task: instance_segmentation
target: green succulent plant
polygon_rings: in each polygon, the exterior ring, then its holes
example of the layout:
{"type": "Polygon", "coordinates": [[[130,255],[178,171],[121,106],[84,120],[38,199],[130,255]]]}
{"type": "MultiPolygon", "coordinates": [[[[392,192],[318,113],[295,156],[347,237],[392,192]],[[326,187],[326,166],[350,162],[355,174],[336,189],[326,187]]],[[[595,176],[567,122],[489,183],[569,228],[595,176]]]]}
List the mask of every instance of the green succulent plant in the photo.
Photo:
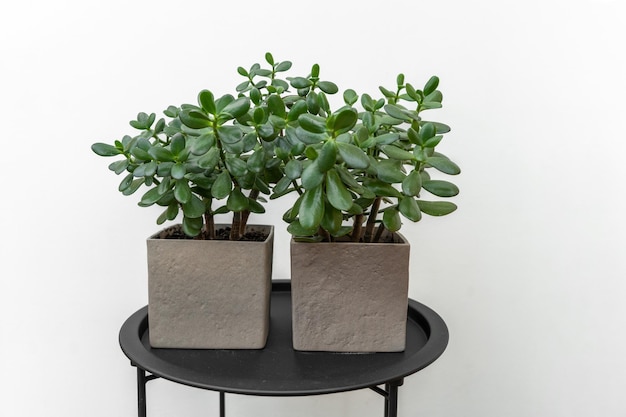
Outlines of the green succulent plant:
{"type": "Polygon", "coordinates": [[[186,235],[206,239],[216,239],[214,215],[232,213],[230,240],[238,240],[243,233],[250,213],[261,213],[265,211],[263,194],[269,195],[273,178],[281,178],[280,161],[275,158],[271,143],[279,134],[280,128],[270,124],[267,109],[273,107],[274,100],[287,84],[275,76],[291,67],[291,62],[275,63],[270,70],[263,70],[257,65],[247,71],[240,69],[240,73],[245,73],[249,80],[237,88],[237,97],[227,94],[217,98],[207,89],[198,94],[197,103],[168,107],[164,114],[169,120],[162,118],[156,121],[156,114],[139,113],[129,124],[140,132],[132,136],[128,135],[112,144],[94,143],[91,148],[99,156],[120,156],[124,158],[110,164],[108,168],[118,174],[126,173],[118,188],[125,195],[131,195],[143,186],[148,188],[141,197],[139,205],[144,207],[155,205],[163,206],[164,210],[157,220],[158,225],[182,215],[182,228],[186,235]],[[254,81],[258,76],[267,80],[254,81]]]}
{"type": "Polygon", "coordinates": [[[276,62],[270,52],[265,57],[268,68],[255,63],[248,70],[240,66],[236,71],[246,79],[235,88],[236,96],[226,94],[216,98],[210,90],[200,91],[196,103],[168,107],[157,122],[155,114],[140,113],[130,124],[138,133],[126,136],[112,144],[94,143],[91,148],[98,156],[123,156],[108,167],[117,174],[126,173],[118,188],[125,195],[130,195],[143,187],[147,187],[139,202],[140,206],[163,205],[164,210],[157,220],[158,225],[181,216],[184,234],[206,239],[215,239],[214,215],[232,213],[231,240],[241,238],[250,213],[264,213],[265,194],[274,200],[294,191],[300,195],[283,217],[291,234],[299,240],[330,241],[344,237],[356,242],[378,241],[384,230],[395,232],[401,228],[401,216],[411,221],[419,221],[423,213],[436,216],[449,214],[457,208],[452,202],[424,200],[421,196],[422,191],[443,198],[456,196],[458,188],[450,182],[431,178],[427,170],[434,169],[453,176],[460,173],[459,166],[434,149],[450,129],[446,124],[421,120],[422,111],[441,107],[442,95],[438,88],[439,79],[433,76],[420,91],[399,76],[394,90],[379,87],[383,97],[378,99],[348,89],[343,92],[343,106],[332,111],[328,96],[339,92],[337,84],[320,78],[320,67],[315,63],[308,76],[282,77],[293,66],[290,61],[276,62]],[[360,99],[361,109],[354,107],[360,99]]]}
{"type": "Polygon", "coordinates": [[[328,241],[346,237],[355,242],[377,242],[386,230],[393,233],[400,230],[403,218],[415,222],[421,219],[422,213],[433,216],[444,216],[456,210],[457,206],[450,201],[425,199],[425,192],[435,197],[448,198],[458,195],[459,188],[449,181],[431,178],[429,171],[436,170],[449,175],[460,174],[459,166],[435,149],[450,128],[443,123],[422,120],[422,111],[441,108],[442,94],[438,89],[439,78],[432,76],[420,90],[405,82],[403,74],[398,75],[394,90],[379,87],[383,97],[376,100],[367,94],[358,95],[353,89],[343,91],[344,106],[332,111],[326,95],[339,92],[333,83],[325,82],[334,87],[323,89],[319,81],[319,66],[314,66],[310,77],[294,85],[295,78],[291,80],[307,110],[286,127],[286,134],[278,140],[277,147],[284,152],[275,152],[281,160],[284,174],[273,189],[272,199],[293,191],[300,195],[295,203],[284,215],[284,220],[289,223],[288,230],[297,240],[328,241]],[[361,109],[354,108],[360,98],[361,109]],[[323,91],[316,94],[316,86],[323,91]]]}

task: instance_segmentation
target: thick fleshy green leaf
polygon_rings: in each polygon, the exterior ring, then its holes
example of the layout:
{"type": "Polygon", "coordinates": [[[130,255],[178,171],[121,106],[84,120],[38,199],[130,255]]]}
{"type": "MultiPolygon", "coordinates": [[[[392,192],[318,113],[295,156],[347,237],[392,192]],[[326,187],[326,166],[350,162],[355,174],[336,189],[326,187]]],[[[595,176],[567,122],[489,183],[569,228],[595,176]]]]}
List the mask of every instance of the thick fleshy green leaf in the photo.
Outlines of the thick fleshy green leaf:
{"type": "Polygon", "coordinates": [[[400,161],[390,160],[381,160],[376,164],[377,175],[379,179],[387,183],[400,183],[405,179],[406,175],[402,172],[401,163],[400,161]]]}
{"type": "Polygon", "coordinates": [[[191,237],[197,236],[201,231],[203,223],[202,217],[197,218],[193,218],[183,217],[182,228],[185,234],[191,237]]]}
{"type": "Polygon", "coordinates": [[[382,145],[381,150],[390,158],[398,160],[414,160],[415,158],[413,153],[405,150],[393,145],[382,145]]]}
{"type": "Polygon", "coordinates": [[[267,99],[267,104],[269,109],[272,114],[285,118],[287,115],[284,102],[280,96],[276,94],[271,94],[267,99]]]}
{"type": "Polygon", "coordinates": [[[316,133],[310,132],[306,130],[300,126],[295,129],[295,135],[299,141],[307,145],[316,144],[321,142],[328,137],[326,133],[316,133]]]}
{"type": "Polygon", "coordinates": [[[163,147],[159,146],[152,146],[148,152],[155,160],[162,162],[170,162],[175,160],[174,156],[171,151],[163,147]]]}
{"type": "Polygon", "coordinates": [[[137,179],[133,180],[130,186],[124,190],[122,192],[123,195],[128,196],[132,194],[138,190],[145,182],[145,177],[142,177],[137,179]]]}
{"type": "Polygon", "coordinates": [[[306,228],[301,225],[299,221],[295,221],[291,222],[287,228],[287,230],[291,235],[300,237],[309,236],[314,236],[317,231],[317,227],[313,228],[306,228]]]}
{"type": "Polygon", "coordinates": [[[133,173],[129,173],[129,174],[125,176],[123,180],[120,183],[118,189],[121,193],[122,192],[128,188],[129,188],[133,181],[134,177],[133,173]]]}
{"type": "Polygon", "coordinates": [[[226,105],[220,112],[220,116],[225,114],[231,116],[231,118],[238,118],[244,115],[249,110],[250,106],[250,100],[246,97],[241,97],[226,105]]]}
{"type": "Polygon", "coordinates": [[[157,202],[162,196],[157,187],[154,187],[146,192],[142,197],[140,201],[141,205],[147,206],[151,205],[157,202]]]}
{"type": "Polygon", "coordinates": [[[384,106],[384,108],[388,115],[396,119],[402,120],[406,122],[410,122],[411,118],[403,108],[393,104],[388,104],[384,106]]]}
{"type": "Polygon", "coordinates": [[[292,62],[290,61],[283,61],[279,63],[274,67],[275,72],[284,72],[289,70],[292,66],[292,62]]]}
{"type": "Polygon", "coordinates": [[[313,91],[311,91],[311,92],[307,94],[305,100],[307,104],[308,111],[312,114],[316,115],[320,113],[320,107],[318,98],[318,94],[313,91]]]}
{"type": "Polygon", "coordinates": [[[449,159],[445,157],[438,156],[434,156],[427,159],[426,162],[433,167],[438,170],[444,173],[451,175],[455,175],[460,174],[461,170],[456,164],[449,159]]]}
{"type": "Polygon", "coordinates": [[[156,221],[157,224],[160,225],[164,223],[167,219],[167,214],[168,210],[166,209],[160,214],[156,221]]]}
{"type": "Polygon", "coordinates": [[[101,156],[113,156],[118,155],[122,153],[122,151],[114,146],[108,144],[102,143],[94,143],[91,147],[92,151],[98,155],[101,156]]]}
{"type": "Polygon", "coordinates": [[[300,177],[302,172],[302,163],[298,160],[293,159],[288,162],[285,166],[285,174],[288,178],[292,180],[296,179],[300,177]]]}
{"type": "Polygon", "coordinates": [[[443,136],[441,135],[436,135],[427,140],[424,144],[425,147],[428,148],[434,148],[440,143],[443,138],[443,136]]]}
{"type": "Polygon", "coordinates": [[[181,122],[186,126],[193,129],[200,129],[212,126],[213,122],[205,115],[201,112],[195,109],[184,109],[180,111],[178,116],[181,122]]]}
{"type": "Polygon", "coordinates": [[[431,123],[425,123],[419,130],[418,135],[422,142],[424,142],[429,139],[436,135],[436,129],[434,125],[431,123]]]}
{"type": "Polygon", "coordinates": [[[317,86],[324,92],[328,94],[334,94],[338,92],[338,87],[335,83],[328,81],[321,81],[317,83],[317,86]]]}
{"type": "Polygon", "coordinates": [[[331,204],[326,204],[323,217],[320,225],[323,229],[327,231],[333,235],[339,232],[342,225],[343,220],[343,216],[341,210],[335,209],[331,204]]]}
{"type": "Polygon", "coordinates": [[[257,132],[259,136],[265,140],[270,140],[274,138],[275,136],[275,130],[273,125],[270,122],[263,124],[256,127],[257,132]]]}
{"type": "Polygon", "coordinates": [[[395,208],[389,208],[383,212],[383,223],[385,227],[391,232],[396,232],[400,229],[402,225],[399,213],[395,208]]]}
{"type": "Polygon", "coordinates": [[[307,106],[305,101],[304,100],[300,100],[295,103],[291,108],[288,113],[287,117],[290,122],[293,121],[298,120],[299,116],[307,112],[307,106]]]}
{"type": "Polygon", "coordinates": [[[331,205],[339,210],[349,210],[353,204],[352,196],[343,183],[338,173],[333,168],[326,173],[326,195],[331,205]]]}
{"type": "Polygon", "coordinates": [[[332,126],[328,126],[337,134],[340,133],[345,132],[353,128],[358,120],[358,115],[355,109],[349,108],[340,111],[334,115],[334,122],[332,126]]]}
{"type": "Polygon", "coordinates": [[[172,166],[171,170],[171,174],[172,178],[179,180],[183,178],[186,173],[186,169],[184,164],[180,163],[177,163],[172,166]]]}
{"type": "Polygon", "coordinates": [[[395,93],[385,88],[386,87],[379,86],[379,89],[384,96],[388,98],[395,98],[395,93]]]}
{"type": "Polygon", "coordinates": [[[353,90],[351,89],[347,89],[349,90],[344,91],[343,96],[344,102],[348,105],[352,106],[353,105],[358,101],[358,97],[357,93],[353,90]]]}
{"type": "Polygon", "coordinates": [[[421,212],[418,205],[416,201],[413,197],[407,197],[401,198],[399,203],[398,208],[401,214],[408,219],[414,222],[418,222],[421,218],[421,212]]]}
{"type": "Polygon", "coordinates": [[[211,188],[211,195],[217,199],[222,199],[228,196],[232,189],[232,180],[230,175],[228,171],[224,170],[217,177],[211,188]]]}
{"type": "Polygon", "coordinates": [[[326,132],[325,120],[319,116],[315,116],[311,114],[306,113],[298,116],[298,121],[301,127],[305,130],[312,133],[322,133],[326,132]]]}
{"type": "Polygon", "coordinates": [[[244,211],[248,209],[249,205],[248,197],[245,196],[239,187],[235,187],[232,191],[228,197],[226,207],[231,211],[235,212],[239,212],[244,211]]]}
{"type": "Polygon", "coordinates": [[[337,153],[337,146],[334,140],[330,139],[324,143],[316,160],[316,164],[319,171],[323,173],[327,171],[335,165],[337,153]]]}
{"type": "Polygon", "coordinates": [[[190,200],[186,203],[182,204],[183,212],[185,217],[191,218],[195,218],[200,217],[205,213],[206,209],[204,202],[199,198],[192,194],[190,200]]]}
{"type": "Polygon", "coordinates": [[[309,79],[301,77],[294,77],[289,80],[292,86],[293,87],[297,89],[305,88],[309,87],[313,84],[312,83],[309,79]]]}
{"type": "Polygon", "coordinates": [[[229,209],[225,205],[219,207],[212,212],[214,215],[225,214],[229,213],[229,209]]]}
{"type": "Polygon", "coordinates": [[[414,144],[419,145],[421,146],[423,143],[416,131],[416,130],[411,127],[407,131],[407,136],[410,142],[414,144]]]}
{"type": "Polygon", "coordinates": [[[441,103],[443,99],[443,97],[442,93],[438,90],[436,90],[429,94],[424,98],[424,102],[435,103],[441,103]]]}
{"type": "Polygon", "coordinates": [[[453,203],[445,201],[434,202],[421,200],[417,200],[417,203],[421,211],[426,214],[432,216],[443,216],[454,212],[458,207],[453,203]]]}
{"type": "Polygon", "coordinates": [[[199,158],[197,162],[199,167],[206,169],[211,170],[218,164],[219,160],[219,149],[215,147],[210,149],[207,153],[199,158]]]}
{"type": "Polygon", "coordinates": [[[248,198],[248,209],[250,212],[260,214],[265,213],[265,209],[259,202],[259,201],[252,199],[248,198]]]}
{"type": "Polygon", "coordinates": [[[156,161],[151,161],[144,165],[144,176],[149,177],[151,177],[155,175],[157,171],[157,165],[156,161]]]}
{"type": "Polygon", "coordinates": [[[173,136],[171,140],[170,149],[173,155],[177,157],[183,152],[186,146],[186,141],[185,137],[181,134],[177,134],[173,136]]]}
{"type": "Polygon", "coordinates": [[[425,95],[429,95],[437,89],[439,82],[439,78],[436,76],[432,76],[425,85],[423,90],[425,95]]]}
{"type": "Polygon", "coordinates": [[[128,196],[136,192],[145,182],[145,178],[141,177],[134,180],[132,182],[130,186],[122,191],[123,196],[128,196]]]}
{"type": "Polygon", "coordinates": [[[190,200],[192,195],[191,190],[187,181],[188,180],[177,180],[175,185],[174,192],[174,196],[177,201],[182,204],[186,203],[190,200]]]}
{"type": "Polygon", "coordinates": [[[306,190],[312,189],[318,187],[322,183],[324,178],[324,174],[319,169],[315,161],[304,168],[301,175],[302,185],[306,190]]]}
{"type": "Polygon", "coordinates": [[[339,175],[343,183],[350,189],[360,194],[363,192],[363,188],[361,185],[348,170],[343,166],[335,166],[335,169],[339,175]]]}
{"type": "Polygon", "coordinates": [[[299,220],[301,225],[306,229],[316,229],[319,225],[324,214],[323,186],[319,185],[316,187],[305,191],[302,198],[299,211],[299,220]]]}
{"type": "Polygon", "coordinates": [[[422,179],[420,173],[417,171],[411,171],[402,182],[402,192],[407,196],[417,196],[421,190],[422,184],[422,179]]]}
{"type": "Polygon", "coordinates": [[[191,144],[190,150],[192,154],[197,155],[202,155],[209,151],[215,144],[215,137],[213,133],[207,133],[194,138],[190,138],[191,144]]]}
{"type": "MultiPolygon", "coordinates": [[[[271,190],[265,180],[264,180],[258,176],[256,176],[254,183],[255,187],[262,193],[268,196],[271,192],[271,190]]],[[[259,197],[259,200],[261,200],[261,197],[259,197]]]]}
{"type": "Polygon", "coordinates": [[[340,156],[349,168],[364,169],[369,166],[369,159],[366,153],[358,147],[349,143],[337,142],[337,149],[340,156]]]}
{"type": "Polygon", "coordinates": [[[179,204],[176,202],[172,202],[174,203],[169,204],[167,209],[166,212],[166,216],[167,220],[174,220],[177,216],[179,212],[179,204]]]}
{"type": "Polygon", "coordinates": [[[376,195],[378,196],[397,197],[401,196],[401,193],[399,191],[389,184],[378,180],[368,180],[364,185],[376,195]]]}
{"type": "Polygon", "coordinates": [[[223,112],[226,106],[233,102],[235,99],[232,95],[228,94],[224,94],[224,95],[215,100],[216,108],[218,115],[223,112]]]}
{"type": "Polygon", "coordinates": [[[135,168],[132,173],[134,177],[145,177],[145,172],[147,164],[145,163],[143,163],[135,168]]]}
{"type": "Polygon", "coordinates": [[[400,135],[397,133],[386,133],[375,137],[375,143],[379,145],[386,145],[391,144],[395,142],[399,139],[400,135]]]}
{"type": "Polygon", "coordinates": [[[243,133],[240,127],[236,126],[227,125],[225,126],[221,126],[217,129],[218,133],[219,140],[225,143],[232,144],[236,143],[241,141],[243,137],[243,133]]]}
{"type": "Polygon", "coordinates": [[[454,184],[446,181],[440,180],[429,180],[423,182],[422,187],[430,193],[440,197],[452,197],[458,195],[459,191],[458,187],[454,184]]]}
{"type": "Polygon", "coordinates": [[[442,123],[436,122],[429,122],[427,123],[431,123],[435,126],[437,135],[438,134],[444,134],[450,132],[451,128],[447,125],[442,123]]]}
{"type": "Polygon", "coordinates": [[[249,170],[253,172],[258,174],[264,171],[265,165],[265,152],[262,147],[258,149],[250,156],[247,161],[247,166],[249,170]]]}
{"type": "Polygon", "coordinates": [[[152,160],[153,158],[147,151],[139,147],[135,147],[131,150],[131,154],[136,158],[140,160],[147,161],[152,160]]]}
{"type": "Polygon", "coordinates": [[[265,120],[266,117],[264,108],[262,107],[258,107],[254,109],[253,116],[253,120],[256,125],[262,124],[265,120]]]}
{"type": "Polygon", "coordinates": [[[125,171],[129,165],[129,163],[128,159],[124,159],[122,160],[116,161],[112,163],[108,166],[109,170],[110,170],[114,172],[118,175],[125,171]]]}
{"type": "Polygon", "coordinates": [[[281,197],[281,196],[286,194],[293,190],[293,189],[288,188],[291,186],[291,179],[285,176],[280,179],[273,188],[273,193],[271,197],[269,198],[274,199],[281,197]]]}
{"type": "Polygon", "coordinates": [[[227,158],[225,161],[226,166],[231,175],[235,177],[241,177],[245,176],[248,171],[247,163],[241,159],[237,158],[227,158]]]}
{"type": "Polygon", "coordinates": [[[169,191],[171,187],[173,184],[170,178],[166,177],[167,178],[163,178],[162,182],[158,185],[158,189],[160,194],[164,194],[168,191],[169,191]]]}
{"type": "Polygon", "coordinates": [[[217,114],[214,96],[213,93],[208,90],[202,90],[198,96],[198,101],[201,106],[207,113],[215,115],[217,114]]]}

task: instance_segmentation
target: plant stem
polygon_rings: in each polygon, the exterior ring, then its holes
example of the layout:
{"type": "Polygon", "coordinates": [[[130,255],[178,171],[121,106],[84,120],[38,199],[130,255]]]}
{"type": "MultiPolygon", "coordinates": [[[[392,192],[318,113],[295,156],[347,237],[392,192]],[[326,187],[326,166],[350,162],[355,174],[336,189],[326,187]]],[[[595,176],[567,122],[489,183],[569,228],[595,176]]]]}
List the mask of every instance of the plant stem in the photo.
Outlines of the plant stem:
{"type": "Polygon", "coordinates": [[[231,240],[235,241],[240,239],[241,235],[240,231],[241,229],[241,212],[234,212],[233,215],[233,219],[231,227],[230,237],[230,241],[231,240]]]}
{"type": "Polygon", "coordinates": [[[210,240],[214,240],[215,238],[215,230],[214,217],[211,213],[207,212],[204,213],[205,225],[205,239],[210,240]]]}
{"type": "MultiPolygon", "coordinates": [[[[241,213],[241,218],[240,233],[242,236],[245,232],[245,227],[246,229],[248,219],[250,215],[250,212],[251,211],[247,210],[241,213]]],[[[249,198],[256,201],[259,195],[259,190],[257,189],[252,189],[249,194],[249,198]]]]}
{"type": "Polygon", "coordinates": [[[363,214],[359,214],[355,216],[353,225],[353,229],[351,237],[352,242],[358,242],[361,240],[362,236],[361,237],[363,230],[362,225],[364,216],[363,214]]]}
{"type": "Polygon", "coordinates": [[[385,229],[385,227],[383,223],[382,223],[378,226],[373,242],[375,242],[376,243],[380,241],[382,234],[385,229]]]}
{"type": "Polygon", "coordinates": [[[364,242],[372,242],[372,236],[376,220],[380,206],[381,201],[382,197],[376,197],[371,207],[366,226],[364,237],[364,242]]]}

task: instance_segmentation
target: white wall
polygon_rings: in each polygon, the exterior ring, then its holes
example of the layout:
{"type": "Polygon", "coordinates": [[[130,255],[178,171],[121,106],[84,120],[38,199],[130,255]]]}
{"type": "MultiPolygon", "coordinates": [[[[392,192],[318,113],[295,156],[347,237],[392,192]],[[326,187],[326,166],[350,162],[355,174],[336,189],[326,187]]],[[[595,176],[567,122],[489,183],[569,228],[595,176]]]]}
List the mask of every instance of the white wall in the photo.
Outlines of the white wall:
{"type": "MultiPolygon", "coordinates": [[[[411,296],[436,309],[448,323],[451,337],[448,349],[434,365],[407,379],[400,398],[400,415],[510,417],[626,416],[626,347],[625,212],[623,160],[626,83],[624,8],[619,0],[465,1],[460,0],[363,2],[351,1],[120,1],[5,1],[0,7],[0,95],[2,195],[0,305],[0,416],[136,416],[134,373],[117,345],[117,331],[127,316],[146,303],[145,238],[156,229],[154,211],[136,207],[136,197],[124,198],[116,190],[118,178],[106,170],[107,161],[90,153],[90,143],[117,139],[130,130],[126,123],[140,111],[158,112],[170,105],[192,101],[202,87],[225,93],[240,80],[235,67],[261,61],[266,50],[295,62],[295,69],[305,73],[315,61],[321,65],[322,75],[346,88],[376,92],[379,84],[392,85],[399,71],[418,83],[439,74],[445,99],[438,118],[454,127],[441,149],[461,165],[459,211],[443,219],[429,219],[403,229],[413,245],[411,296]]],[[[229,416],[381,416],[381,400],[369,391],[324,397],[292,399],[229,397],[229,416]]],[[[150,417],[216,415],[217,395],[157,380],[149,385],[150,417]]],[[[279,226],[274,277],[288,277],[287,237],[278,211],[261,219],[279,226]]]]}

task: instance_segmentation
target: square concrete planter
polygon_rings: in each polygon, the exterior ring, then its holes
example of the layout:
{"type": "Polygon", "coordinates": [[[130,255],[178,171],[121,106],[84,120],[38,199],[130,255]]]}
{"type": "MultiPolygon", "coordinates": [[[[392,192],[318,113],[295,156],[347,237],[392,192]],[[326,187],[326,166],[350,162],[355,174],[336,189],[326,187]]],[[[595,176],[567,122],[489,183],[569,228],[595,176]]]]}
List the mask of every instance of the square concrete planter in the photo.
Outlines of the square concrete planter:
{"type": "Polygon", "coordinates": [[[308,243],[291,241],[291,269],[293,340],[294,349],[305,351],[355,352],[396,352],[405,350],[408,300],[409,260],[410,246],[404,237],[396,233],[399,243],[308,243]]]}
{"type": "Polygon", "coordinates": [[[248,226],[247,231],[252,229],[268,233],[268,237],[264,242],[244,241],[171,239],[158,239],[158,233],[147,240],[149,291],[148,320],[151,346],[157,348],[226,349],[260,349],[264,347],[268,336],[274,230],[272,226],[248,226]]]}

